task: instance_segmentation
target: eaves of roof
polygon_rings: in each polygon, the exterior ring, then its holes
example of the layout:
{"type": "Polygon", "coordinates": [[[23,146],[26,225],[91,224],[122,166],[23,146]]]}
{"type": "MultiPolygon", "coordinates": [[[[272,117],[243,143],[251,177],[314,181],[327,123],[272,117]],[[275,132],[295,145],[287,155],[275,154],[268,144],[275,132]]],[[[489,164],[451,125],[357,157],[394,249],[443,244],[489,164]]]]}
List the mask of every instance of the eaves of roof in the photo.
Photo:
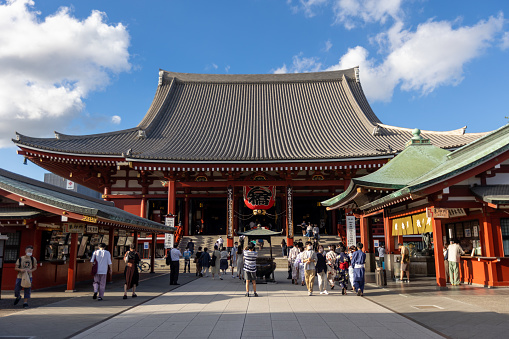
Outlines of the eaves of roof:
{"type": "Polygon", "coordinates": [[[38,203],[77,214],[96,217],[119,223],[165,232],[175,231],[175,229],[129,213],[113,206],[113,204],[102,201],[56,187],[0,169],[0,189],[38,203]]]}

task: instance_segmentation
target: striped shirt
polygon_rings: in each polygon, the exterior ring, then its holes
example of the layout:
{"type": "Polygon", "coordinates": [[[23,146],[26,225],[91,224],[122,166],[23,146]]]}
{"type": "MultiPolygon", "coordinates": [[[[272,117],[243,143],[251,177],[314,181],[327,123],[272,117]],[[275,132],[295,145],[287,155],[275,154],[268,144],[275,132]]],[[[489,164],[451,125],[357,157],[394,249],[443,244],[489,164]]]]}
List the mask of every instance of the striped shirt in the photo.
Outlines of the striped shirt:
{"type": "Polygon", "coordinates": [[[244,256],[244,271],[247,272],[256,272],[256,260],[258,255],[259,254],[255,251],[244,250],[243,254],[244,256]]]}

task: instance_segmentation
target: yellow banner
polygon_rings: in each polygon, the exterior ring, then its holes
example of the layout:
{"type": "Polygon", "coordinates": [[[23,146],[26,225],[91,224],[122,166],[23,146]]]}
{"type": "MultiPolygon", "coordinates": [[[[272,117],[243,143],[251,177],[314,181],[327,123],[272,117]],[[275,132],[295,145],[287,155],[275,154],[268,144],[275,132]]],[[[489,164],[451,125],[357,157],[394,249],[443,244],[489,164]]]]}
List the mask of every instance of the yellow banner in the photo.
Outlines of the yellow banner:
{"type": "Polygon", "coordinates": [[[420,234],[433,231],[432,222],[432,218],[427,218],[425,212],[416,215],[398,218],[392,220],[392,231],[394,236],[401,235],[409,235],[420,234]]]}

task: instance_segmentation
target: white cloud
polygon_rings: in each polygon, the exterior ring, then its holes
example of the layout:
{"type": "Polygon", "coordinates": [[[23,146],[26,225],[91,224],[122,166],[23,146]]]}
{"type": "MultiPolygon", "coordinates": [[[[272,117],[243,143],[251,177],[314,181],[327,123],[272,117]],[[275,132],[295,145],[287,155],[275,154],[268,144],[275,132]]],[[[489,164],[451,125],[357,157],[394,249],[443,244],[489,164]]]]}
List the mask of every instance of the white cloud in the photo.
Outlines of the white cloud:
{"type": "Polygon", "coordinates": [[[272,72],[276,74],[291,73],[313,72],[317,72],[321,70],[322,66],[317,57],[303,57],[301,52],[299,54],[293,57],[292,64],[289,68],[284,64],[279,68],[278,68],[272,72]]]}
{"type": "Polygon", "coordinates": [[[325,44],[324,50],[325,52],[329,52],[333,45],[332,44],[330,40],[330,39],[326,41],[325,44]]]}
{"type": "Polygon", "coordinates": [[[402,0],[335,0],[333,3],[333,9],[336,17],[335,19],[337,23],[341,23],[348,29],[354,28],[359,20],[363,23],[371,23],[376,22],[385,23],[388,18],[392,18],[398,20],[401,14],[401,6],[402,0]]]}
{"type": "Polygon", "coordinates": [[[501,44],[500,46],[502,50],[505,50],[509,48],[509,32],[505,32],[502,38],[501,44]]]}
{"type": "Polygon", "coordinates": [[[117,125],[121,123],[121,117],[117,115],[115,115],[111,117],[111,121],[113,124],[117,124],[117,125]]]}
{"type": "Polygon", "coordinates": [[[328,3],[328,0],[295,0],[296,4],[295,5],[293,0],[287,0],[287,2],[291,7],[294,12],[303,11],[306,17],[312,17],[316,15],[316,13],[315,8],[319,7],[328,3]]]}
{"type": "Polygon", "coordinates": [[[214,63],[212,63],[212,67],[215,69],[218,69],[218,65],[214,63]]]}
{"type": "Polygon", "coordinates": [[[11,146],[10,138],[14,135],[14,131],[34,136],[47,135],[54,130],[63,128],[81,113],[84,107],[83,99],[92,91],[104,88],[109,83],[111,76],[130,69],[128,46],[129,46],[129,34],[123,24],[111,25],[106,23],[106,14],[95,10],[83,21],[73,17],[67,7],[60,8],[58,12],[43,18],[34,9],[34,0],[9,0],[0,7],[0,89],[0,147],[11,146]]]}
{"type": "Polygon", "coordinates": [[[225,67],[225,72],[228,73],[231,67],[232,66],[228,65],[225,67]]]}
{"type": "Polygon", "coordinates": [[[306,17],[312,17],[316,15],[318,8],[326,6],[331,6],[334,14],[334,19],[335,23],[341,23],[348,29],[355,28],[360,21],[361,24],[377,22],[385,23],[388,18],[399,20],[401,13],[401,5],[403,0],[295,0],[297,1],[288,0],[287,2],[294,12],[302,11],[306,17]]]}
{"type": "Polygon", "coordinates": [[[360,72],[361,82],[366,94],[370,100],[387,101],[391,99],[394,89],[399,86],[406,91],[417,91],[424,95],[428,94],[440,86],[449,85],[456,85],[462,81],[464,74],[464,65],[483,54],[486,49],[491,46],[501,33],[505,18],[501,15],[480,21],[472,26],[453,27],[451,22],[445,21],[429,21],[418,26],[415,31],[403,30],[403,25],[398,21],[391,29],[376,38],[379,43],[385,46],[386,52],[381,61],[369,57],[369,53],[367,49],[361,46],[349,49],[339,60],[337,64],[329,67],[323,68],[318,58],[304,58],[301,54],[294,56],[291,68],[285,65],[277,70],[281,72],[301,72],[323,70],[335,70],[360,66],[360,72]]]}

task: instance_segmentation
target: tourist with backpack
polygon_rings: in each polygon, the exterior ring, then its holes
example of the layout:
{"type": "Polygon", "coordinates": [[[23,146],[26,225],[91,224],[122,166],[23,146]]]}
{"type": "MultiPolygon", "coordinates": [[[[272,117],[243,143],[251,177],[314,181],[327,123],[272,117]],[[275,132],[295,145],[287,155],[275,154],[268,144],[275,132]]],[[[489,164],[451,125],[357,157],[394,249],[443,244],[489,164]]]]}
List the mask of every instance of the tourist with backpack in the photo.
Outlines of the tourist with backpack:
{"type": "Polygon", "coordinates": [[[28,300],[31,296],[32,274],[37,268],[37,260],[33,256],[33,246],[30,245],[25,248],[25,255],[17,259],[15,266],[15,270],[18,272],[15,285],[15,298],[14,305],[18,304],[21,298],[20,292],[23,287],[24,291],[24,299],[23,308],[28,308],[28,300]]]}

